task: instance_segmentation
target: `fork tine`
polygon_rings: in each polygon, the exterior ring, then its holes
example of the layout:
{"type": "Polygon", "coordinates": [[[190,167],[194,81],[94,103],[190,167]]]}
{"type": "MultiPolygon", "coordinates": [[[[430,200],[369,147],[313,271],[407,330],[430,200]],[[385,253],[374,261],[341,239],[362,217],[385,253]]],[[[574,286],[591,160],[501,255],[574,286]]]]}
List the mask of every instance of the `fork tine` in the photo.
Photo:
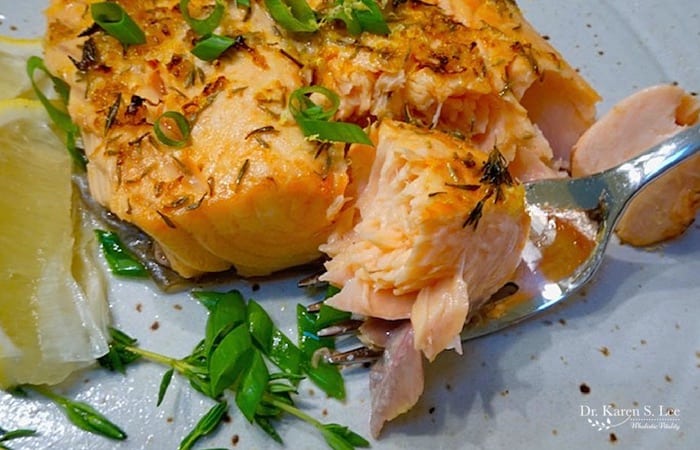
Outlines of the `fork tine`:
{"type": "Polygon", "coordinates": [[[358,329],[364,322],[363,320],[353,319],[349,319],[330,326],[322,329],[317,332],[317,336],[322,337],[337,337],[349,334],[354,334],[358,329]]]}
{"type": "Polygon", "coordinates": [[[324,302],[326,300],[322,300],[310,304],[306,307],[306,311],[310,313],[316,313],[320,311],[321,306],[324,302]]]}
{"type": "Polygon", "coordinates": [[[384,351],[378,350],[363,346],[342,352],[333,352],[325,356],[326,362],[336,365],[349,365],[371,363],[379,359],[384,351]]]}

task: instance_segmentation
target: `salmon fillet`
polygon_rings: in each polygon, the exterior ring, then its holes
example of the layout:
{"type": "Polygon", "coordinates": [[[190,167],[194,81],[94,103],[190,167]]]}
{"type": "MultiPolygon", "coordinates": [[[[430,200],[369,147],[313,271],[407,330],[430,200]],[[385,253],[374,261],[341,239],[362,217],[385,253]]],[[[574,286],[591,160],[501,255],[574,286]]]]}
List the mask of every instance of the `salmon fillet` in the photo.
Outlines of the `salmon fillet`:
{"type": "MultiPolygon", "coordinates": [[[[122,7],[145,32],[147,43],[125,48],[111,36],[91,28],[90,0],[52,0],[47,10],[46,61],[48,68],[71,86],[69,112],[81,130],[88,161],[88,177],[92,195],[107,208],[153,237],[174,269],[186,277],[235,267],[241,275],[262,275],[319,258],[319,248],[341,218],[342,206],[353,199],[347,190],[350,175],[341,146],[320,147],[304,138],[286,112],[289,93],[308,84],[322,84],[339,94],[342,100],[336,119],[356,122],[363,126],[378,119],[393,118],[468,138],[477,148],[487,152],[497,144],[515,176],[523,180],[557,175],[557,170],[568,158],[569,147],[593,120],[598,95],[524,19],[512,1],[447,1],[399,3],[392,7],[388,36],[366,33],[350,38],[342,26],[328,24],[312,35],[288,33],[276,25],[260,2],[252,2],[250,10],[230,6],[216,33],[242,38],[232,51],[212,62],[199,61],[190,52],[197,38],[184,20],[176,0],[120,1],[122,7]],[[153,137],[153,124],[168,111],[180,112],[193,124],[189,141],[182,149],[165,146],[153,137]]],[[[209,2],[192,1],[190,14],[197,16],[209,2]]],[[[334,6],[330,3],[313,3],[319,11],[334,6]]]]}
{"type": "Polygon", "coordinates": [[[280,51],[273,22],[263,8],[254,7],[245,21],[243,9],[232,8],[220,27],[227,35],[245,35],[245,46],[211,64],[197,59],[190,52],[196,37],[180,14],[177,1],[124,1],[118,2],[145,32],[148,43],[124,48],[117,40],[101,32],[79,37],[92,23],[88,6],[90,1],[53,0],[46,12],[48,24],[45,57],[47,67],[71,86],[69,113],[81,129],[88,161],[87,169],[91,195],[121,218],[140,227],[159,244],[173,269],[186,277],[235,267],[242,276],[262,275],[317,259],[321,255],[318,249],[330,232],[339,212],[348,177],[341,147],[331,146],[319,154],[318,144],[307,141],[286,113],[288,96],[293,90],[308,83],[299,65],[280,51]],[[188,145],[182,148],[167,147],[153,137],[153,123],[167,110],[183,113],[193,124],[188,145]],[[68,57],[81,62],[87,44],[92,48],[97,62],[81,70],[68,57]]]}
{"type": "Polygon", "coordinates": [[[559,167],[568,165],[571,146],[594,121],[599,96],[544,38],[537,34],[512,1],[432,0],[425,2],[407,2],[394,9],[390,35],[382,36],[365,33],[352,40],[345,38],[339,29],[317,35],[310,45],[306,45],[298,51],[315,67],[316,81],[341,94],[340,117],[362,123],[388,117],[464,136],[487,153],[496,143],[511,165],[510,171],[523,181],[556,175],[559,167]]]}
{"type": "MultiPolygon", "coordinates": [[[[446,348],[462,349],[459,335],[467,317],[514,275],[530,228],[521,181],[564,175],[572,146],[593,122],[598,94],[524,18],[513,0],[430,0],[382,3],[390,33],[350,35],[339,22],[323,22],[316,33],[289,33],[273,21],[261,1],[251,1],[250,10],[230,6],[216,33],[239,39],[233,49],[211,63],[199,60],[189,53],[198,38],[183,19],[177,0],[126,0],[118,2],[144,31],[147,43],[124,48],[115,39],[91,27],[90,0],[51,0],[47,13],[46,66],[71,86],[69,112],[82,131],[91,194],[103,205],[154,238],[174,270],[187,277],[234,268],[243,276],[263,275],[328,255],[322,279],[342,288],[328,303],[389,325],[394,334],[387,336],[383,361],[372,369],[372,432],[376,437],[384,423],[412,407],[423,390],[422,359],[432,360],[446,348]],[[334,118],[367,128],[373,145],[321,145],[305,139],[287,111],[289,96],[297,87],[322,84],[339,95],[339,108],[334,118]],[[169,126],[165,131],[177,137],[177,125],[160,119],[164,112],[182,113],[193,126],[184,146],[166,146],[154,136],[154,122],[169,126]]],[[[338,6],[336,1],[318,0],[309,3],[319,14],[338,6]]],[[[201,15],[212,2],[191,1],[191,15],[201,15]]]]}
{"type": "MultiPolygon", "coordinates": [[[[671,85],[659,85],[646,88],[622,100],[588,130],[577,142],[572,153],[572,176],[583,176],[602,171],[622,163],[686,128],[700,122],[700,101],[679,87],[671,85]]],[[[700,156],[695,156],[661,177],[637,195],[630,203],[616,227],[616,233],[623,242],[637,246],[649,246],[675,237],[683,233],[694,220],[700,207],[700,156]]]]}

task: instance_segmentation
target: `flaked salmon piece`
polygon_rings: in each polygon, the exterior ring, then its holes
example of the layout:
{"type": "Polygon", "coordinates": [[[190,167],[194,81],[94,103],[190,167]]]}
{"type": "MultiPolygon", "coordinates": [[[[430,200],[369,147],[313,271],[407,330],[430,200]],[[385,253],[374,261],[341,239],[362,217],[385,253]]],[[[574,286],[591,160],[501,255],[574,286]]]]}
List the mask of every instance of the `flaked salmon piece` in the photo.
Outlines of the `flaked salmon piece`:
{"type": "Polygon", "coordinates": [[[363,124],[370,120],[387,117],[411,122],[465,136],[486,152],[496,144],[512,166],[513,174],[523,180],[555,176],[559,167],[568,165],[570,148],[595,118],[595,105],[600,97],[543,37],[537,35],[512,1],[485,1],[437,0],[433,2],[407,2],[393,9],[396,19],[390,23],[391,35],[379,36],[366,33],[353,40],[343,39],[339,33],[329,32],[318,36],[312,45],[303,48],[316,70],[317,81],[341,94],[340,117],[363,124]]]}
{"type": "MultiPolygon", "coordinates": [[[[318,246],[326,240],[340,212],[347,182],[342,146],[332,146],[320,152],[317,144],[305,140],[295,123],[286,115],[288,95],[298,87],[308,84],[307,73],[280,50],[275,24],[264,9],[256,6],[249,12],[232,6],[218,29],[227,36],[245,36],[231,52],[213,62],[201,61],[189,52],[197,38],[183,19],[176,0],[155,2],[130,0],[118,2],[146,34],[147,44],[124,47],[114,38],[99,30],[85,34],[92,24],[88,0],[53,0],[46,12],[48,26],[45,55],[47,67],[71,86],[69,112],[82,131],[88,161],[88,176],[92,196],[119,216],[154,237],[175,270],[186,277],[235,267],[241,275],[263,275],[284,268],[309,262],[321,256],[318,246]],[[165,111],[179,112],[191,122],[191,135],[183,147],[166,146],[154,136],[154,124],[165,111]]],[[[177,128],[166,120],[160,123],[177,133],[177,128]]]]}
{"type": "MultiPolygon", "coordinates": [[[[572,175],[576,177],[595,173],[620,164],[687,127],[700,122],[700,101],[676,85],[659,85],[644,89],[619,102],[584,134],[576,144],[572,154],[572,175]]],[[[623,242],[638,246],[648,246],[680,235],[694,220],[700,207],[700,156],[695,156],[655,181],[632,200],[616,228],[616,233],[623,242]]]]}
{"type": "Polygon", "coordinates": [[[386,343],[386,347],[381,359],[373,365],[370,374],[370,389],[372,401],[370,416],[370,430],[374,438],[378,437],[384,423],[411,409],[419,399],[424,389],[424,383],[423,360],[419,351],[414,348],[414,331],[409,322],[405,322],[391,331],[386,343]]]}
{"type": "MultiPolygon", "coordinates": [[[[461,140],[441,132],[426,130],[387,119],[373,129],[372,137],[376,145],[376,154],[369,177],[352,207],[355,219],[351,228],[337,230],[321,249],[332,258],[325,264],[327,271],[321,278],[342,288],[340,293],[328,300],[329,305],[367,316],[391,319],[410,318],[415,332],[415,346],[430,359],[455,343],[469,311],[503,285],[516,268],[529,230],[529,218],[524,209],[524,190],[514,183],[490,184],[483,170],[495,164],[494,151],[490,156],[461,140]]],[[[365,157],[362,146],[357,146],[348,153],[351,160],[356,152],[365,157]]]]}

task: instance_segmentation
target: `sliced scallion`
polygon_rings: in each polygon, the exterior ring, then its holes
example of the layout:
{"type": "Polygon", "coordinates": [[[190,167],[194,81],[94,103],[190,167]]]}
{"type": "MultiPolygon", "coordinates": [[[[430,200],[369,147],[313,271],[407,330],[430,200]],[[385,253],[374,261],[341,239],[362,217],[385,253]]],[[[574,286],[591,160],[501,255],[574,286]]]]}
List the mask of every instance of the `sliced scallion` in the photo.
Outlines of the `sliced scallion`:
{"type": "Polygon", "coordinates": [[[212,61],[218,58],[227,50],[233,46],[241,45],[243,41],[243,36],[238,36],[234,38],[213,34],[209,34],[197,42],[193,49],[191,51],[196,57],[205,61],[212,61]]]}
{"type": "Polygon", "coordinates": [[[174,111],[167,111],[157,118],[153,126],[155,135],[160,142],[168,146],[180,148],[186,146],[189,140],[191,130],[189,122],[181,113],[174,111]],[[174,123],[175,128],[171,127],[174,123]]]}
{"type": "Polygon", "coordinates": [[[216,0],[213,11],[207,16],[201,19],[196,19],[191,16],[189,12],[189,6],[190,0],[180,0],[179,6],[182,14],[185,20],[195,33],[199,35],[206,35],[213,32],[219,25],[226,10],[226,4],[221,0],[216,0]]]}
{"type": "Polygon", "coordinates": [[[110,2],[100,2],[91,4],[90,10],[93,20],[108,34],[116,38],[124,45],[131,45],[142,44],[146,42],[146,38],[144,33],[128,14],[124,11],[122,7],[116,3],[110,2]]]}
{"type": "Polygon", "coordinates": [[[77,145],[77,140],[80,134],[79,128],[72,120],[69,114],[63,109],[58,108],[52,101],[47,98],[37,84],[34,78],[35,71],[39,70],[45,73],[52,81],[55,91],[57,92],[64,107],[68,104],[70,88],[66,82],[50,73],[41,58],[36,56],[31,56],[27,61],[26,66],[27,74],[32,85],[33,91],[46,110],[49,117],[58,128],[65,133],[66,145],[67,149],[73,160],[84,171],[87,164],[87,159],[84,153],[77,145]]]}
{"type": "Polygon", "coordinates": [[[351,35],[355,36],[365,31],[376,34],[383,35],[387,35],[390,31],[379,7],[375,0],[341,0],[329,13],[326,18],[328,20],[339,20],[345,23],[347,32],[351,35]]]}
{"type": "Polygon", "coordinates": [[[325,141],[355,143],[369,145],[373,144],[365,132],[358,126],[352,123],[302,119],[297,121],[304,135],[309,138],[319,141],[325,141]]]}
{"type": "Polygon", "coordinates": [[[272,18],[284,28],[293,32],[313,32],[318,30],[319,26],[317,22],[315,13],[305,0],[265,0],[265,4],[272,18]]]}
{"type": "Polygon", "coordinates": [[[330,121],[339,108],[340,100],[339,96],[329,89],[322,86],[307,86],[296,90],[290,95],[289,109],[305,137],[315,140],[327,142],[331,141],[336,142],[358,143],[372,145],[371,141],[365,132],[358,126],[351,123],[330,121]],[[314,93],[320,94],[328,99],[331,103],[330,107],[326,108],[313,102],[309,96],[314,93]]]}
{"type": "Polygon", "coordinates": [[[359,24],[362,31],[367,31],[371,33],[382,35],[387,35],[390,31],[387,24],[377,3],[373,0],[360,0],[360,3],[366,8],[356,7],[353,8],[353,15],[359,24]]]}

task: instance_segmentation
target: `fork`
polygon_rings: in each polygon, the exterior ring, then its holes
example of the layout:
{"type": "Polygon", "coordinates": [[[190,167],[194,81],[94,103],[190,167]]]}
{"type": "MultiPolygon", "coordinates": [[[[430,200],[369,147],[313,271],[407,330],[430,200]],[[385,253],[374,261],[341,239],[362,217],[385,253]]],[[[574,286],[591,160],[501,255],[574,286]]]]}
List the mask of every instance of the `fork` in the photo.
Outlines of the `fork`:
{"type": "MultiPolygon", "coordinates": [[[[579,229],[587,230],[592,243],[591,250],[581,264],[560,279],[550,280],[540,277],[532,295],[515,299],[517,287],[510,283],[486,302],[484,310],[493,310],[501,306],[499,314],[493,315],[478,313],[467,322],[461,334],[462,342],[493,333],[525,320],[570,297],[591,280],[599,268],[616,224],[630,201],[650,183],[674,167],[698,153],[700,149],[700,124],[685,129],[629,161],[602,172],[582,178],[541,180],[524,183],[527,207],[533,221],[559,219],[575,222],[579,229]]],[[[335,364],[352,364],[371,361],[379,357],[381,351],[360,347],[349,351],[327,355],[327,360],[335,364]]],[[[334,336],[354,332],[361,322],[351,321],[320,331],[321,335],[334,336]]],[[[531,233],[531,242],[540,236],[536,233],[531,233]]],[[[574,238],[566,245],[575,246],[574,238]]]]}

